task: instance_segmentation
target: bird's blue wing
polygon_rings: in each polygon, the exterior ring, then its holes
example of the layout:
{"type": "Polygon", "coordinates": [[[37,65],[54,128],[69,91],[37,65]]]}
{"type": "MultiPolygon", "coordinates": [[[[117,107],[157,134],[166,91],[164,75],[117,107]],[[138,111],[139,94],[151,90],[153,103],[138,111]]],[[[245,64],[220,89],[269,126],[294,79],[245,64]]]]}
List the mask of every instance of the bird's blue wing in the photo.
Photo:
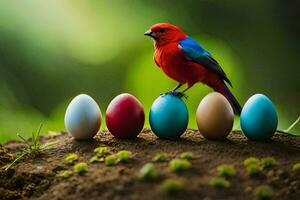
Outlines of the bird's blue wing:
{"type": "Polygon", "coordinates": [[[187,59],[202,65],[203,66],[213,71],[218,74],[221,78],[231,85],[231,84],[225,73],[221,67],[218,63],[207,50],[206,50],[198,43],[192,38],[191,37],[187,37],[179,42],[178,46],[183,53],[184,55],[187,59]]]}

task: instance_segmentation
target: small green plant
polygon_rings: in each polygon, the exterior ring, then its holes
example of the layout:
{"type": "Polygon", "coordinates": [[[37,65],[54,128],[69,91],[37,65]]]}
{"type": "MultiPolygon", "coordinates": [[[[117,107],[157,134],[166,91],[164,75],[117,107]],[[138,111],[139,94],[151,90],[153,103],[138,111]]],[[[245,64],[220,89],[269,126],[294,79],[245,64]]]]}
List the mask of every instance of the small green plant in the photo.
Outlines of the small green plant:
{"type": "Polygon", "coordinates": [[[180,154],[180,158],[183,159],[184,159],[188,160],[193,159],[193,153],[191,152],[184,152],[180,154]]]}
{"type": "Polygon", "coordinates": [[[226,178],[229,178],[235,175],[236,173],[236,171],[233,165],[226,164],[222,164],[224,165],[221,165],[217,167],[218,175],[222,176],[226,178]]]}
{"type": "Polygon", "coordinates": [[[68,164],[72,164],[76,161],[78,160],[78,155],[74,153],[72,153],[68,155],[65,159],[65,160],[68,164]]]}
{"type": "Polygon", "coordinates": [[[40,144],[39,139],[40,133],[42,128],[42,124],[41,123],[36,133],[32,133],[32,142],[30,143],[23,137],[19,134],[16,135],[22,140],[25,145],[25,146],[21,151],[17,153],[17,157],[13,160],[13,162],[9,164],[4,166],[3,169],[7,171],[9,169],[15,164],[25,157],[35,157],[45,151],[52,148],[56,145],[56,142],[54,141],[43,144],[40,144]]]}
{"type": "Polygon", "coordinates": [[[63,179],[67,179],[72,175],[72,171],[67,170],[65,171],[60,172],[57,176],[63,178],[63,179]]]}
{"type": "Polygon", "coordinates": [[[274,193],[272,188],[270,186],[266,185],[260,185],[262,186],[258,186],[255,190],[255,195],[257,199],[262,200],[270,199],[273,195],[273,193],[274,193]]]}
{"type": "Polygon", "coordinates": [[[166,180],[162,183],[160,187],[160,191],[164,193],[172,193],[182,191],[184,189],[184,185],[181,181],[174,179],[168,179],[166,180]]]}
{"type": "Polygon", "coordinates": [[[249,176],[255,176],[259,175],[262,171],[262,169],[260,165],[255,164],[251,164],[251,165],[246,166],[246,170],[249,176]]]}
{"type": "Polygon", "coordinates": [[[105,165],[110,166],[116,165],[117,163],[117,159],[116,155],[110,155],[106,157],[105,158],[105,162],[104,160],[105,164],[105,165]]]}
{"type": "Polygon", "coordinates": [[[215,188],[220,189],[229,188],[230,186],[230,182],[227,180],[221,177],[215,177],[210,180],[210,185],[214,187],[215,188]]]}
{"type": "Polygon", "coordinates": [[[165,161],[167,156],[166,155],[165,153],[159,153],[155,155],[152,160],[155,162],[161,162],[165,161]]]}
{"type": "Polygon", "coordinates": [[[81,175],[82,174],[86,173],[88,171],[88,167],[86,163],[82,162],[78,163],[74,166],[74,171],[79,174],[81,175]]]}
{"type": "Polygon", "coordinates": [[[101,157],[99,159],[99,157],[95,155],[96,156],[91,157],[89,161],[90,163],[103,162],[104,162],[105,158],[101,157]]]}
{"type": "Polygon", "coordinates": [[[258,158],[254,157],[250,157],[246,159],[245,159],[243,163],[245,167],[246,167],[253,164],[258,165],[260,165],[260,162],[258,158]]]}
{"type": "Polygon", "coordinates": [[[126,162],[131,158],[132,154],[130,151],[122,150],[123,151],[119,151],[117,154],[118,158],[120,162],[126,162]]]}
{"type": "Polygon", "coordinates": [[[99,147],[95,149],[94,150],[94,151],[98,157],[100,157],[108,154],[109,152],[109,151],[108,147],[99,147]]]}
{"type": "Polygon", "coordinates": [[[158,176],[157,172],[156,171],[155,167],[153,163],[148,163],[146,164],[140,169],[139,174],[139,179],[144,180],[152,180],[157,178],[158,176]]]}
{"type": "Polygon", "coordinates": [[[261,159],[261,164],[263,169],[270,169],[275,167],[276,165],[277,167],[277,161],[272,157],[266,157],[261,159]]]}
{"type": "Polygon", "coordinates": [[[300,161],[299,163],[295,163],[292,167],[292,170],[295,171],[300,172],[300,161]]]}
{"type": "Polygon", "coordinates": [[[184,159],[174,159],[172,160],[171,160],[169,164],[169,168],[173,171],[178,172],[186,170],[190,168],[191,166],[190,162],[184,159]]]}

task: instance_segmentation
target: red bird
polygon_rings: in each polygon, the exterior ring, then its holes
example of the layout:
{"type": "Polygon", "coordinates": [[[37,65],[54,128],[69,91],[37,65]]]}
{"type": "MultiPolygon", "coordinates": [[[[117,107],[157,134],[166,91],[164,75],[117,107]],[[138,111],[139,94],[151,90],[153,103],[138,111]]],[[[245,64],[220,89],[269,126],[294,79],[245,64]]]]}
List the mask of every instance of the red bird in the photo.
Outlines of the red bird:
{"type": "Polygon", "coordinates": [[[152,26],[144,35],[149,36],[154,40],[155,44],[154,61],[163,71],[167,76],[179,83],[172,91],[168,92],[169,93],[183,97],[186,91],[196,83],[201,82],[221,93],[229,100],[236,114],[240,114],[241,110],[241,106],[225,84],[226,81],[231,87],[231,84],[225,73],[217,62],[207,50],[206,50],[192,38],[185,34],[181,29],[174,25],[166,23],[160,23],[152,26]],[[176,92],[183,84],[187,84],[188,87],[181,92],[176,92]]]}

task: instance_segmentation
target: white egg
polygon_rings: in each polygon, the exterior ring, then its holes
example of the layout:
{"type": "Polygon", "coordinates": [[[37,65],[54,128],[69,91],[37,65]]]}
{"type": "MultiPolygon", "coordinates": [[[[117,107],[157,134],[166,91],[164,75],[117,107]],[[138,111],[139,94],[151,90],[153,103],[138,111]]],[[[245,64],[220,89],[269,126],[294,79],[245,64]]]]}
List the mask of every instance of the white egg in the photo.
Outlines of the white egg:
{"type": "Polygon", "coordinates": [[[96,135],[100,128],[102,119],[101,112],[101,111],[98,105],[93,98],[85,94],[80,94],[74,98],[68,106],[65,115],[65,126],[67,130],[75,139],[79,139],[80,140],[93,138],[96,135]]]}

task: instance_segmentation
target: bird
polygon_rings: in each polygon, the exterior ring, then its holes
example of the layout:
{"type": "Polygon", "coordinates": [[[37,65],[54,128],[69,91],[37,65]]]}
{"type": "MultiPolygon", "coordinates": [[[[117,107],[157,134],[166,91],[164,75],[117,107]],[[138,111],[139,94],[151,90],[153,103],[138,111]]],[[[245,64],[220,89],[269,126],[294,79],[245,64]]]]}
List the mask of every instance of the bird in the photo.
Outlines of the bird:
{"type": "Polygon", "coordinates": [[[194,39],[186,34],[178,27],[169,23],[159,23],[151,26],[150,29],[143,34],[152,38],[154,42],[154,61],[159,68],[170,78],[178,82],[178,85],[173,89],[167,93],[182,97],[186,96],[186,92],[196,83],[201,82],[206,85],[225,96],[230,103],[235,114],[240,115],[242,109],[238,101],[231,92],[227,86],[226,83],[232,87],[231,83],[224,71],[218,62],[215,60],[210,52],[203,48],[203,46],[194,39]],[[178,93],[178,89],[187,83],[187,88],[178,93]]]}

